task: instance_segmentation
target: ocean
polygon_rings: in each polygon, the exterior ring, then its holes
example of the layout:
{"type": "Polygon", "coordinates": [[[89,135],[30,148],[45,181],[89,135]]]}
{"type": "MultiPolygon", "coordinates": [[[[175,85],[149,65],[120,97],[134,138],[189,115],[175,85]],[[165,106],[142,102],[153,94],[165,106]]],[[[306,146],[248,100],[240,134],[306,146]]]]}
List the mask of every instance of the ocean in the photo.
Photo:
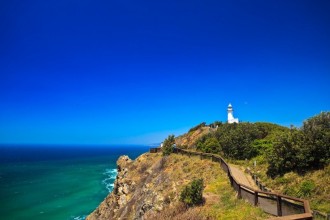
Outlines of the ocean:
{"type": "Polygon", "coordinates": [[[0,211],[1,219],[12,220],[30,219],[39,220],[62,220],[82,220],[98,206],[113,188],[113,184],[117,174],[116,165],[116,161],[120,155],[127,155],[132,159],[149,150],[149,146],[71,146],[0,146],[0,211]]]}

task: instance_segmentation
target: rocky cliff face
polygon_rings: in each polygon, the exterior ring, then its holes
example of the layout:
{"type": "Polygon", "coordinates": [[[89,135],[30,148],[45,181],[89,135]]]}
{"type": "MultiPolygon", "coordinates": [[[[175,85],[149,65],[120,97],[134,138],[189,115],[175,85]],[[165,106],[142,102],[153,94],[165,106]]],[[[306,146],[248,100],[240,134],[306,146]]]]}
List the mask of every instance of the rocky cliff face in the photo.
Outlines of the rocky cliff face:
{"type": "Polygon", "coordinates": [[[144,214],[151,211],[155,212],[162,210],[164,206],[169,200],[169,198],[165,199],[164,184],[170,181],[165,172],[163,172],[165,161],[166,160],[159,155],[146,153],[142,155],[133,162],[128,156],[122,156],[117,160],[118,170],[118,174],[114,184],[114,188],[113,192],[109,194],[96,210],[87,217],[87,220],[106,219],[143,219],[144,214]]]}
{"type": "Polygon", "coordinates": [[[114,189],[94,211],[87,218],[87,220],[113,220],[117,219],[136,220],[165,220],[169,219],[174,220],[191,220],[220,219],[264,219],[261,211],[243,201],[237,202],[235,193],[230,186],[227,173],[223,172],[219,164],[207,159],[202,160],[198,157],[173,154],[167,157],[162,157],[162,153],[149,154],[151,153],[145,153],[133,161],[126,156],[120,157],[117,162],[118,168],[118,174],[114,185],[114,189]],[[203,195],[205,201],[205,205],[186,209],[179,201],[180,194],[184,187],[193,180],[199,178],[203,178],[205,187],[203,195]],[[235,216],[239,213],[240,217],[235,216]],[[245,209],[244,213],[240,212],[245,209]]]}

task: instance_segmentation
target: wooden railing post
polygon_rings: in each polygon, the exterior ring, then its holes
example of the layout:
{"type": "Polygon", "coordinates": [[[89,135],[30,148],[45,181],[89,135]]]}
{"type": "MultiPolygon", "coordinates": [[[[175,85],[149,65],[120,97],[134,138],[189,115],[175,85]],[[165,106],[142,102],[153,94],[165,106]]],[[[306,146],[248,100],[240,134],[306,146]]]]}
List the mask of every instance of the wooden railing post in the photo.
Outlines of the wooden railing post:
{"type": "Polygon", "coordinates": [[[241,185],[237,183],[238,185],[238,199],[241,199],[242,198],[241,193],[241,185]]]}
{"type": "Polygon", "coordinates": [[[277,195],[277,214],[278,216],[282,216],[282,200],[281,196],[277,195]]]}
{"type": "Polygon", "coordinates": [[[259,192],[255,191],[254,196],[255,196],[254,201],[254,205],[257,206],[258,204],[258,193],[259,192]]]}
{"type": "Polygon", "coordinates": [[[228,167],[228,172],[227,172],[230,182],[231,186],[233,186],[233,177],[231,176],[229,168],[228,167]]]}

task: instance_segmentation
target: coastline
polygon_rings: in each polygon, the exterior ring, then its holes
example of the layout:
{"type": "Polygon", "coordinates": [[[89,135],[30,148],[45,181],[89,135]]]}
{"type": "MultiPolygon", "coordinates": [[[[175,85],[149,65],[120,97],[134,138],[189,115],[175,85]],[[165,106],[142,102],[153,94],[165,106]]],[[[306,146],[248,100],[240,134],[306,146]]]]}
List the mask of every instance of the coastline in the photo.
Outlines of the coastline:
{"type": "Polygon", "coordinates": [[[114,175],[113,170],[117,170],[116,161],[120,155],[129,153],[132,157],[136,157],[147,150],[149,146],[142,146],[139,148],[120,147],[104,149],[92,147],[86,148],[67,148],[62,146],[58,147],[54,146],[46,148],[39,146],[18,146],[14,148],[1,146],[0,149],[0,163],[1,169],[0,176],[1,196],[0,201],[2,205],[0,209],[3,217],[7,219],[39,219],[41,220],[46,218],[51,220],[62,219],[73,219],[82,218],[96,208],[113,187],[114,175]],[[81,206],[75,206],[78,202],[81,206]]]}

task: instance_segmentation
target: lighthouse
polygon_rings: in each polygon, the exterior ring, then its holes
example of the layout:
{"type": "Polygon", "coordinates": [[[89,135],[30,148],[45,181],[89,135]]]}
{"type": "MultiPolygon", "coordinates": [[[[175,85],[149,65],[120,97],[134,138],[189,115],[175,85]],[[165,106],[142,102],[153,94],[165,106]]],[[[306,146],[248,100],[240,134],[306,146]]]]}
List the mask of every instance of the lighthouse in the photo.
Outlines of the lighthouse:
{"type": "Polygon", "coordinates": [[[228,116],[228,123],[230,124],[235,123],[239,123],[239,122],[238,118],[234,118],[233,113],[233,109],[231,104],[229,103],[227,110],[228,116]]]}

